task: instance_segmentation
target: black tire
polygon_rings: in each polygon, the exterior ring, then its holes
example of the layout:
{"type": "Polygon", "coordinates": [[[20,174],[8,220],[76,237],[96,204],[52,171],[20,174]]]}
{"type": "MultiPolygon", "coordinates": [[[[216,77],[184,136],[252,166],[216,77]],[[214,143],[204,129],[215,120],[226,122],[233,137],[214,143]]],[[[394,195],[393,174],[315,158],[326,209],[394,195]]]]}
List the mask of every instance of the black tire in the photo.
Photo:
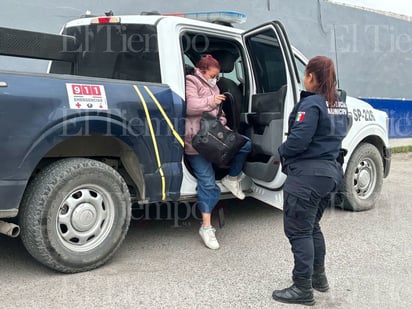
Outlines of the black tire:
{"type": "Polygon", "coordinates": [[[24,195],[20,209],[19,220],[21,227],[21,237],[24,245],[30,254],[41,263],[55,270],[66,273],[72,273],[86,271],[99,267],[112,257],[121,244],[127,232],[130,223],[131,213],[131,203],[130,196],[126,183],[117,171],[105,164],[95,160],[80,158],[71,158],[57,161],[44,168],[29,184],[24,195]]]}
{"type": "Polygon", "coordinates": [[[349,161],[345,172],[344,181],[344,192],[345,198],[343,206],[345,209],[355,211],[363,211],[371,209],[374,207],[381,193],[383,181],[383,164],[382,157],[378,149],[373,144],[363,143],[356,148],[349,161]]]}

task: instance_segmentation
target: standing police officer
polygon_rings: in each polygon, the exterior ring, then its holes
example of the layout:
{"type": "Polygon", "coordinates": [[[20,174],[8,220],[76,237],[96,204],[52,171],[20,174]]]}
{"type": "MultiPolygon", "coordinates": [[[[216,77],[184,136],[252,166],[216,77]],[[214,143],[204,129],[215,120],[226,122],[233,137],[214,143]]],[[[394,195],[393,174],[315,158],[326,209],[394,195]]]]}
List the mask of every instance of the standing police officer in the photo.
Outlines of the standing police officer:
{"type": "Polygon", "coordinates": [[[302,91],[300,101],[294,108],[289,118],[289,130],[287,140],[277,149],[282,159],[283,172],[288,175],[284,187],[284,231],[290,242],[294,257],[293,280],[294,284],[290,287],[282,290],[275,290],[272,295],[274,299],[281,302],[311,305],[315,303],[313,296],[313,288],[322,292],[328,291],[329,287],[325,272],[324,260],[325,256],[325,241],[319,223],[325,209],[330,202],[331,193],[335,191],[343,176],[341,164],[337,162],[343,139],[347,131],[347,108],[345,103],[339,102],[336,87],[336,76],[333,61],[325,56],[319,56],[310,60],[305,69],[304,84],[306,91],[302,91]]]}

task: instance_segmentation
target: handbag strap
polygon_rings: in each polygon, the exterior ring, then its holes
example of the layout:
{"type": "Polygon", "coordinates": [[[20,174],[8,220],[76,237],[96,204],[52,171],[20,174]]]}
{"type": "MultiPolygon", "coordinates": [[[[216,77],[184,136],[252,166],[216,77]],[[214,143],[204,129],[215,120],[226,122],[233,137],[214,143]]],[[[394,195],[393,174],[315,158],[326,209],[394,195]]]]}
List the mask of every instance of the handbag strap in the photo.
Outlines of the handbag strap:
{"type": "Polygon", "coordinates": [[[224,102],[220,103],[218,108],[218,112],[216,116],[216,120],[217,119],[219,120],[222,115],[223,110],[222,107],[223,103],[224,102]]]}

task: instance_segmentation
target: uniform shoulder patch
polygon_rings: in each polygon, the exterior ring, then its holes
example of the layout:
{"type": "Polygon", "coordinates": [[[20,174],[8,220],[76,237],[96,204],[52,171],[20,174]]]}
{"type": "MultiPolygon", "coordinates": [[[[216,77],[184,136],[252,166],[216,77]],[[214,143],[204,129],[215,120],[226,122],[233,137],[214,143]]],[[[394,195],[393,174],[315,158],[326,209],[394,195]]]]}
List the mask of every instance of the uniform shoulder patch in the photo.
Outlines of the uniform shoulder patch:
{"type": "Polygon", "coordinates": [[[295,121],[301,122],[303,121],[305,116],[305,112],[298,112],[296,115],[295,121]]]}

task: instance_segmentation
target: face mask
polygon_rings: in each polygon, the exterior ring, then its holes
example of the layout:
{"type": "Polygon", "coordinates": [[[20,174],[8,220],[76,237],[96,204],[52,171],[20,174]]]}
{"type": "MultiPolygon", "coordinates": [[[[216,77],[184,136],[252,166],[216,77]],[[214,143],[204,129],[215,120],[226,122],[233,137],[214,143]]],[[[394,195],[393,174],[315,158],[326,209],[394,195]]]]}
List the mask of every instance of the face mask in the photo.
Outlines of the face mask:
{"type": "Polygon", "coordinates": [[[210,86],[215,87],[217,83],[217,79],[216,78],[212,78],[214,79],[211,79],[208,81],[210,86]]]}

